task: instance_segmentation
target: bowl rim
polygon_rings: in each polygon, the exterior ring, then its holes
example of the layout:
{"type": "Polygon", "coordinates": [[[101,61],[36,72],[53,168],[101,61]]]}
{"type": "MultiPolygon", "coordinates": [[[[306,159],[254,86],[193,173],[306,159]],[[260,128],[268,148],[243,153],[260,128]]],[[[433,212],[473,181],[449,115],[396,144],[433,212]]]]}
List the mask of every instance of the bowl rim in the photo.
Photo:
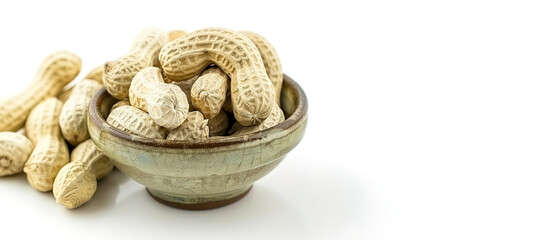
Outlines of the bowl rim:
{"type": "Polygon", "coordinates": [[[284,121],[275,126],[258,132],[236,136],[227,136],[220,138],[208,138],[202,141],[197,142],[178,140],[152,139],[128,133],[111,126],[106,121],[102,116],[100,112],[101,103],[108,94],[107,90],[103,87],[93,96],[90,102],[88,113],[92,124],[101,132],[105,132],[119,139],[136,144],[151,146],[170,148],[206,148],[233,145],[260,140],[274,133],[289,129],[298,124],[307,117],[308,101],[305,93],[299,84],[287,75],[285,73],[282,80],[290,87],[297,96],[298,106],[294,112],[284,121]]]}

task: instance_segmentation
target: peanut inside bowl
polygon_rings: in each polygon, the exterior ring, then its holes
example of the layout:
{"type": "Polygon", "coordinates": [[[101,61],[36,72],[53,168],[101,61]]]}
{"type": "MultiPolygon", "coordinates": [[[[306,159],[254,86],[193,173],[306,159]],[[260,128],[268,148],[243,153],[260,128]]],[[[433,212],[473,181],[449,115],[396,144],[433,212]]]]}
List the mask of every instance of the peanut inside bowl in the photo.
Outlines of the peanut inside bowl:
{"type": "Polygon", "coordinates": [[[214,137],[198,142],[152,139],[126,133],[111,126],[105,121],[112,106],[118,101],[109,95],[105,89],[98,91],[90,103],[88,127],[91,138],[99,149],[126,175],[145,186],[150,194],[157,200],[170,206],[187,209],[206,209],[223,206],[238,200],[247,193],[255,181],[266,175],[282,161],[288,152],[292,150],[303,137],[307,122],[307,98],[300,85],[285,75],[281,95],[281,107],[286,117],[285,121],[271,128],[254,133],[237,136],[214,137]]]}

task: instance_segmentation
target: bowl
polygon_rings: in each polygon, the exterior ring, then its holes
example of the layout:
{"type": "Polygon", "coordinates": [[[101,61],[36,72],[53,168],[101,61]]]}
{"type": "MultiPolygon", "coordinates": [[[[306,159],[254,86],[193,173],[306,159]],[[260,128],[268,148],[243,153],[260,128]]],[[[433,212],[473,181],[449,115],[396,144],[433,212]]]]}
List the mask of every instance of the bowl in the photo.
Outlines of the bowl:
{"type": "Polygon", "coordinates": [[[109,125],[106,120],[112,105],[118,101],[110,96],[105,89],[99,90],[92,99],[89,107],[88,126],[91,138],[96,145],[114,164],[119,170],[132,179],[145,186],[149,194],[159,202],[174,207],[194,210],[215,208],[227,205],[239,200],[249,192],[254,182],[271,172],[300,141],[304,135],[307,123],[307,113],[308,105],[306,95],[300,86],[285,74],[281,94],[281,105],[286,117],[285,121],[271,128],[256,133],[218,138],[209,138],[201,142],[180,141],[146,138],[124,132],[109,125]]]}

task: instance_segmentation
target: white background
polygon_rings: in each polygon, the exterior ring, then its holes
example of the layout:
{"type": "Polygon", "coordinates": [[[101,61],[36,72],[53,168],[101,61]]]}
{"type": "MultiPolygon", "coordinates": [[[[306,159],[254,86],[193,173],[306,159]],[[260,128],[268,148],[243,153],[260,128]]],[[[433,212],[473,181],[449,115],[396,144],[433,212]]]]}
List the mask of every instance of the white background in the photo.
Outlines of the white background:
{"type": "Polygon", "coordinates": [[[210,26],[256,31],[270,40],[280,55],[284,71],[302,85],[309,98],[309,125],[304,139],[273,172],[256,183],[250,194],[241,201],[220,209],[196,212],[173,209],[155,202],[140,185],[117,172],[100,182],[96,194],[90,202],[79,209],[69,210],[56,203],[51,193],[40,193],[29,186],[24,175],[0,178],[0,222],[3,237],[77,239],[472,239],[553,239],[553,7],[549,1],[340,1],[327,3],[318,1],[238,2],[192,1],[121,3],[115,1],[67,2],[45,1],[41,2],[7,1],[0,3],[1,53],[0,97],[20,91],[29,83],[42,59],[51,52],[62,49],[73,51],[83,58],[83,73],[108,60],[116,59],[125,52],[136,34],[144,27],[155,26],[166,30],[179,29],[190,31],[210,26]]]}

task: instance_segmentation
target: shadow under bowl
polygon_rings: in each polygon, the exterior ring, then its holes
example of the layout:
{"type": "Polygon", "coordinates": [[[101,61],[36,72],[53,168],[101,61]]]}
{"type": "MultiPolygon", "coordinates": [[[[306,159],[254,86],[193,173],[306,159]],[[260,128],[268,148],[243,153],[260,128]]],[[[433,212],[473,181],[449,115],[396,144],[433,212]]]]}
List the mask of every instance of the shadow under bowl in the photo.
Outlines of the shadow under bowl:
{"type": "Polygon", "coordinates": [[[145,186],[150,195],[160,202],[170,206],[185,209],[209,209],[228,205],[240,199],[248,193],[254,182],[272,171],[300,141],[304,135],[307,123],[307,113],[308,105],[306,95],[299,85],[285,74],[281,94],[281,105],[286,117],[285,121],[271,128],[256,133],[218,138],[209,138],[200,142],[151,139],[124,132],[109,125],[106,120],[112,105],[118,101],[108,94],[105,88],[99,90],[91,100],[89,111],[88,127],[91,138],[98,148],[126,175],[145,186]]]}

